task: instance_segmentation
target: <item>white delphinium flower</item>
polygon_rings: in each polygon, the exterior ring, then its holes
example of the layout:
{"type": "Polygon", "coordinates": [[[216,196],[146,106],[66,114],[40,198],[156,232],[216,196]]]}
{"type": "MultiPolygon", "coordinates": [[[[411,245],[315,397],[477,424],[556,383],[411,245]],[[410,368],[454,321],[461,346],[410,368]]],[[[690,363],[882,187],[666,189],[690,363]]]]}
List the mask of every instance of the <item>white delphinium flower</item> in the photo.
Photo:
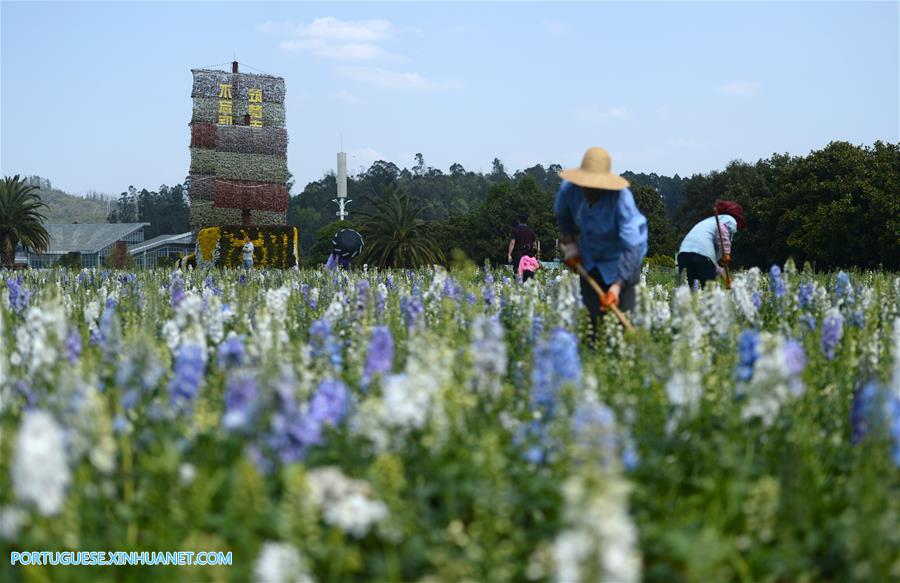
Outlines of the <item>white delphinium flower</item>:
{"type": "Polygon", "coordinates": [[[65,501],[65,491],[70,481],[70,471],[66,457],[64,432],[50,414],[40,410],[32,410],[24,413],[16,439],[12,463],[12,475],[13,489],[17,499],[24,504],[34,504],[40,513],[46,516],[54,515],[60,512],[65,501]]]}
{"type": "Polygon", "coordinates": [[[722,339],[726,338],[733,321],[732,305],[727,293],[721,287],[715,287],[709,291],[704,291],[700,297],[700,309],[703,320],[710,331],[722,339]]]}
{"type": "Polygon", "coordinates": [[[53,370],[53,365],[60,359],[60,352],[57,347],[64,341],[66,332],[66,319],[60,303],[55,299],[48,302],[42,307],[32,306],[27,312],[24,324],[18,327],[15,332],[16,344],[16,352],[20,355],[21,361],[25,366],[28,377],[33,378],[39,374],[49,377],[53,370]]]}
{"type": "Polygon", "coordinates": [[[771,426],[783,405],[801,394],[804,389],[800,376],[805,365],[805,357],[801,346],[793,341],[786,341],[782,335],[762,332],[759,337],[759,356],[753,365],[752,376],[749,381],[738,388],[744,395],[742,419],[759,418],[766,427],[771,426]]]}
{"type": "Polygon", "coordinates": [[[753,299],[753,287],[749,280],[747,273],[740,273],[735,275],[732,281],[732,285],[731,296],[738,312],[751,324],[755,323],[757,319],[757,309],[753,299]]]}
{"type": "Polygon", "coordinates": [[[388,518],[388,509],[384,503],[371,497],[371,487],[367,482],[346,477],[337,467],[327,466],[312,470],[308,475],[307,481],[309,488],[309,500],[322,510],[324,522],[356,537],[364,537],[373,526],[378,524],[388,518]]]}
{"type": "Polygon", "coordinates": [[[501,382],[507,368],[507,353],[502,326],[497,319],[483,316],[479,316],[472,324],[472,340],[471,347],[473,371],[472,382],[475,390],[485,392],[493,397],[497,397],[501,389],[501,382]]]}
{"type": "Polygon", "coordinates": [[[387,518],[388,514],[387,506],[383,502],[376,500],[372,500],[358,493],[354,493],[341,499],[324,509],[323,518],[326,523],[336,527],[349,534],[358,538],[364,537],[368,533],[372,526],[387,518]]]}
{"type": "Polygon", "coordinates": [[[256,311],[256,316],[252,330],[252,339],[260,355],[271,355],[274,353],[275,341],[275,335],[273,331],[273,319],[268,309],[264,305],[256,311]]]}
{"type": "Polygon", "coordinates": [[[284,322],[287,317],[287,305],[290,294],[290,289],[287,285],[279,288],[267,290],[265,294],[266,300],[266,304],[273,317],[276,322],[284,322]]]}
{"type": "Polygon", "coordinates": [[[704,392],[701,373],[696,370],[685,370],[680,368],[675,370],[669,379],[666,384],[666,393],[670,404],[692,415],[697,412],[704,392]]]}
{"type": "Polygon", "coordinates": [[[254,564],[253,575],[255,583],[312,583],[314,580],[308,571],[306,563],[298,550],[291,543],[275,542],[266,542],[262,546],[259,556],[254,564]]]}
{"type": "Polygon", "coordinates": [[[178,471],[179,479],[179,483],[186,486],[192,484],[196,476],[197,472],[196,467],[189,463],[182,463],[179,467],[178,471]]]}
{"type": "Polygon", "coordinates": [[[224,338],[224,318],[221,301],[218,296],[211,292],[207,294],[207,309],[205,317],[205,326],[207,337],[213,345],[217,345],[221,343],[224,338]]]}
{"type": "Polygon", "coordinates": [[[0,507],[0,538],[9,542],[15,542],[19,532],[27,516],[22,510],[13,506],[0,507]]]}
{"type": "Polygon", "coordinates": [[[637,543],[637,530],[628,512],[628,502],[631,488],[627,481],[613,473],[599,478],[593,474],[590,479],[576,474],[566,479],[562,486],[564,505],[563,515],[567,528],[558,535],[554,544],[554,557],[556,565],[555,580],[561,583],[590,580],[624,583],[638,582],[641,576],[641,557],[637,543]]]}
{"type": "Polygon", "coordinates": [[[331,302],[326,309],[323,317],[332,328],[338,323],[343,320],[344,312],[344,294],[338,291],[333,297],[331,302]]]}
{"type": "Polygon", "coordinates": [[[891,351],[893,355],[893,372],[890,380],[891,390],[896,398],[900,398],[900,316],[894,319],[891,351]]]}
{"type": "Polygon", "coordinates": [[[163,325],[162,333],[170,350],[174,354],[182,344],[196,344],[206,349],[206,331],[202,320],[203,308],[203,301],[200,295],[192,290],[186,292],[184,297],[175,309],[174,317],[163,325]]]}

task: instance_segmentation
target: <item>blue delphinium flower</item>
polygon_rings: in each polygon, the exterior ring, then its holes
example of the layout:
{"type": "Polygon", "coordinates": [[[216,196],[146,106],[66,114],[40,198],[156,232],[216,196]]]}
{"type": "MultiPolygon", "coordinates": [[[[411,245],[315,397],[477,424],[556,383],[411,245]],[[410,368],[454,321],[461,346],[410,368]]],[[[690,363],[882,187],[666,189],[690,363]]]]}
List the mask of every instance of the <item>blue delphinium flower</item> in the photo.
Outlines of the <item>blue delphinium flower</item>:
{"type": "Polygon", "coordinates": [[[484,280],[483,295],[484,302],[486,306],[491,306],[494,302],[495,297],[493,284],[494,280],[490,272],[486,272],[484,280]]]}
{"type": "Polygon", "coordinates": [[[220,344],[217,353],[217,361],[219,368],[223,369],[227,368],[244,366],[246,352],[243,337],[232,333],[220,344]]]}
{"type": "Polygon", "coordinates": [[[331,363],[336,368],[340,368],[342,361],[341,347],[331,332],[331,328],[327,320],[323,319],[318,319],[313,322],[310,327],[310,342],[312,349],[312,355],[315,357],[327,357],[331,363]]]}
{"type": "Polygon", "coordinates": [[[544,322],[542,317],[538,315],[535,315],[532,321],[531,334],[531,341],[535,341],[540,338],[543,332],[544,326],[544,322]]]}
{"type": "Polygon", "coordinates": [[[850,417],[851,425],[851,444],[859,444],[867,434],[872,432],[880,421],[878,413],[883,405],[881,389],[875,381],[869,381],[855,391],[851,405],[850,417]]]}
{"type": "Polygon", "coordinates": [[[552,446],[552,442],[548,434],[546,425],[538,420],[533,420],[520,426],[513,437],[513,446],[520,448],[524,448],[523,455],[524,459],[529,463],[534,464],[541,464],[547,461],[549,451],[552,446]]]}
{"type": "Polygon", "coordinates": [[[785,292],[785,285],[781,270],[777,264],[773,264],[770,269],[770,281],[771,287],[776,298],[780,298],[784,296],[785,292]]]}
{"type": "Polygon", "coordinates": [[[373,329],[370,340],[366,362],[361,383],[363,388],[367,388],[375,376],[381,374],[388,374],[392,369],[393,364],[394,348],[393,339],[389,328],[385,326],[378,326],[373,329]]]}
{"type": "Polygon", "coordinates": [[[325,379],[318,385],[305,414],[300,412],[289,395],[281,394],[281,408],[272,418],[272,435],[269,443],[285,463],[302,460],[311,446],[322,444],[324,440],[323,431],[328,426],[337,426],[348,414],[350,403],[350,394],[343,382],[333,379],[325,379]]]}
{"type": "Polygon", "coordinates": [[[852,294],[853,290],[849,275],[843,271],[840,271],[837,276],[835,287],[835,291],[837,296],[845,300],[849,303],[853,303],[853,299],[852,294]]]}
{"type": "Polygon", "coordinates": [[[807,325],[807,326],[810,331],[815,331],[817,324],[816,318],[812,314],[806,313],[800,317],[801,322],[807,325]]]}
{"type": "Polygon", "coordinates": [[[244,285],[246,284],[246,279],[245,274],[241,274],[239,278],[239,284],[244,285]]]}
{"type": "Polygon", "coordinates": [[[385,310],[386,302],[386,298],[384,292],[383,294],[380,288],[376,288],[375,295],[375,312],[377,316],[381,316],[385,310]]]}
{"type": "Polygon", "coordinates": [[[246,371],[237,371],[228,378],[224,399],[224,409],[222,424],[225,429],[234,431],[243,429],[248,425],[252,418],[258,390],[256,381],[252,374],[246,371]]]}
{"type": "Polygon", "coordinates": [[[82,343],[81,336],[77,328],[72,327],[69,331],[65,341],[66,350],[69,361],[72,365],[76,363],[82,351],[82,343]]]}
{"type": "Polygon", "coordinates": [[[840,343],[843,335],[843,318],[838,310],[831,310],[824,320],[821,340],[821,344],[826,357],[830,360],[834,360],[836,349],[840,343]]]}
{"type": "Polygon", "coordinates": [[[573,334],[561,328],[557,328],[553,331],[549,340],[540,343],[534,353],[534,366],[532,374],[532,408],[541,412],[544,417],[550,418],[554,416],[558,394],[563,385],[567,383],[579,384],[581,379],[581,365],[577,340],[573,334]]]}
{"type": "Polygon", "coordinates": [[[611,460],[616,458],[618,443],[616,432],[615,416],[611,409],[600,403],[587,403],[579,406],[572,415],[571,424],[575,444],[582,452],[597,456],[605,466],[611,460]]]}
{"type": "Polygon", "coordinates": [[[752,295],[752,301],[755,307],[758,309],[760,308],[762,302],[761,297],[761,292],[757,291],[752,295]]]}
{"type": "Polygon", "coordinates": [[[304,301],[308,301],[309,297],[309,285],[305,283],[303,283],[300,287],[300,291],[304,301]]]}
{"type": "Polygon", "coordinates": [[[177,349],[174,370],[174,375],[170,382],[168,387],[170,399],[174,406],[180,408],[192,403],[197,396],[199,389],[204,377],[206,362],[206,355],[202,346],[195,344],[185,344],[177,349]]]}
{"type": "Polygon", "coordinates": [[[800,308],[806,308],[812,305],[814,293],[814,284],[810,282],[802,283],[798,286],[798,304],[800,308]]]}
{"type": "Polygon", "coordinates": [[[888,414],[889,432],[892,443],[892,455],[893,461],[896,467],[900,468],[900,396],[895,395],[890,398],[888,414]]]}
{"type": "Polygon", "coordinates": [[[30,291],[23,286],[23,280],[21,274],[14,278],[8,278],[6,282],[8,290],[8,297],[10,308],[14,311],[21,314],[28,308],[30,300],[30,291]]]}
{"type": "Polygon", "coordinates": [[[13,385],[13,392],[23,399],[24,403],[24,408],[29,409],[35,407],[37,404],[37,397],[27,382],[23,379],[18,379],[13,385]]]}
{"type": "Polygon", "coordinates": [[[754,365],[759,355],[759,333],[753,329],[746,329],[740,335],[738,341],[738,354],[739,360],[736,372],[737,379],[744,382],[748,381],[752,378],[754,365]]]}
{"type": "Polygon", "coordinates": [[[467,300],[468,304],[473,305],[477,302],[477,298],[475,294],[470,292],[471,293],[467,293],[466,298],[466,302],[467,300]]]}
{"type": "Polygon", "coordinates": [[[214,277],[210,275],[206,277],[204,283],[204,287],[210,290],[214,295],[219,296],[223,294],[222,290],[216,284],[214,277]]]}
{"type": "Polygon", "coordinates": [[[861,310],[854,310],[851,316],[851,321],[852,325],[858,328],[861,328],[865,326],[865,313],[861,310]]]}
{"type": "Polygon", "coordinates": [[[118,320],[116,309],[117,304],[115,298],[109,297],[100,320],[99,328],[96,335],[91,339],[92,343],[97,344],[103,349],[105,356],[113,356],[118,350],[120,342],[118,320]]]}

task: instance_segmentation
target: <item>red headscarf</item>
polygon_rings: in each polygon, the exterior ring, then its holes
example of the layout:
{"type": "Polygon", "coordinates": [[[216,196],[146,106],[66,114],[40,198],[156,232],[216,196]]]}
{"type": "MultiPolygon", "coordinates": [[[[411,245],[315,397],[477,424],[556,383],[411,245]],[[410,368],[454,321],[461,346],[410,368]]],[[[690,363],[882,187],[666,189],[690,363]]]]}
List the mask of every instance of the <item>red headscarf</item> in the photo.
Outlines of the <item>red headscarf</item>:
{"type": "Polygon", "coordinates": [[[714,204],[714,209],[719,214],[726,214],[731,216],[736,220],[738,229],[743,230],[745,226],[744,212],[742,206],[738,203],[734,201],[724,200],[716,200],[714,204]]]}

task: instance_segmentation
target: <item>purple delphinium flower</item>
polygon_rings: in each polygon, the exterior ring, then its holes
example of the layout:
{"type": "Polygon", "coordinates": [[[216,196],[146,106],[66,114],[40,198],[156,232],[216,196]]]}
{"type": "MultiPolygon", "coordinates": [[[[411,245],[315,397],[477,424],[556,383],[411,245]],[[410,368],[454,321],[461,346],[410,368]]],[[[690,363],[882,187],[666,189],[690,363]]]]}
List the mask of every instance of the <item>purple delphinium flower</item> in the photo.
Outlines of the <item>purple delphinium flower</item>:
{"type": "Polygon", "coordinates": [[[792,339],[788,339],[784,346],[784,350],[785,360],[788,372],[792,376],[801,375],[805,368],[806,360],[804,348],[800,343],[792,339]]]}
{"type": "Polygon", "coordinates": [[[71,364],[75,364],[77,361],[82,351],[82,342],[80,332],[75,328],[71,328],[66,338],[65,343],[68,359],[71,364]]]}
{"type": "Polygon", "coordinates": [[[37,403],[37,397],[32,389],[24,379],[18,379],[13,385],[13,391],[25,401],[24,408],[29,409],[35,407],[37,403]]]}
{"type": "Polygon", "coordinates": [[[384,326],[378,326],[373,329],[370,340],[367,358],[361,383],[366,389],[376,375],[390,373],[393,365],[394,346],[392,336],[388,327],[384,326]]]}
{"type": "Polygon", "coordinates": [[[243,285],[246,284],[246,279],[245,274],[241,274],[239,278],[239,284],[243,285]]]}
{"type": "Polygon", "coordinates": [[[196,344],[184,344],[177,350],[174,369],[174,375],[170,382],[168,387],[170,399],[174,406],[181,407],[193,402],[196,397],[204,377],[206,362],[206,355],[203,347],[196,344]]]}
{"type": "Polygon", "coordinates": [[[475,294],[470,292],[466,296],[466,300],[470,305],[474,305],[477,301],[477,298],[475,294]]]}
{"type": "Polygon", "coordinates": [[[356,286],[357,296],[357,303],[356,305],[358,312],[364,312],[368,301],[368,293],[370,286],[368,279],[363,279],[358,281],[356,286]]]}
{"type": "Polygon", "coordinates": [[[840,343],[843,335],[843,319],[839,311],[832,309],[824,320],[821,340],[821,344],[826,357],[830,360],[834,360],[836,349],[840,343]]]}
{"type": "Polygon", "coordinates": [[[14,278],[8,278],[6,282],[8,290],[8,297],[10,308],[14,311],[21,314],[28,308],[30,300],[30,291],[23,286],[23,280],[21,274],[14,278]]]}
{"type": "Polygon", "coordinates": [[[582,451],[596,453],[601,460],[615,459],[618,442],[616,433],[615,416],[611,409],[599,403],[587,403],[578,407],[572,415],[571,422],[573,436],[575,443],[582,451]]]}
{"type": "Polygon", "coordinates": [[[759,333],[753,329],[749,329],[743,331],[739,337],[738,342],[738,352],[739,360],[736,372],[737,379],[744,382],[748,381],[752,378],[754,365],[759,355],[759,333]]]}
{"type": "Polygon", "coordinates": [[[760,308],[762,302],[761,297],[761,293],[757,290],[752,296],[752,301],[755,307],[758,309],[760,308]]]}
{"type": "Polygon", "coordinates": [[[185,296],[183,283],[180,272],[175,271],[172,276],[171,287],[171,304],[173,309],[177,308],[180,303],[184,300],[185,296]]]}
{"type": "Polygon", "coordinates": [[[222,424],[225,429],[233,431],[245,428],[251,420],[258,391],[256,381],[252,374],[246,371],[237,371],[229,376],[224,397],[224,409],[222,424]]]}
{"type": "Polygon", "coordinates": [[[577,340],[573,334],[561,328],[557,328],[553,331],[549,340],[540,343],[534,354],[534,366],[532,374],[532,408],[541,412],[546,418],[552,418],[555,412],[556,402],[558,394],[563,385],[567,383],[573,383],[577,385],[581,379],[581,366],[577,340]]]}
{"type": "Polygon", "coordinates": [[[854,327],[861,328],[865,326],[865,313],[861,310],[854,310],[851,316],[851,322],[854,327]]]}
{"type": "Polygon", "coordinates": [[[119,340],[118,336],[119,332],[116,310],[116,302],[114,298],[109,297],[106,302],[106,306],[101,316],[98,333],[92,338],[92,342],[97,344],[104,349],[104,353],[116,352],[119,340]]]}
{"type": "Polygon", "coordinates": [[[808,283],[801,283],[798,287],[798,304],[800,308],[806,308],[812,305],[814,293],[814,284],[810,282],[808,283]]]}
{"type": "Polygon", "coordinates": [[[424,306],[419,295],[414,293],[410,295],[406,303],[405,311],[407,327],[412,328],[421,324],[424,324],[424,306]]]}
{"type": "Polygon", "coordinates": [[[309,285],[305,283],[303,283],[300,287],[300,291],[304,301],[308,301],[309,297],[309,285]]]}
{"type": "Polygon", "coordinates": [[[269,441],[284,463],[303,460],[309,447],[321,444],[324,439],[323,432],[326,426],[337,426],[348,413],[350,402],[350,393],[342,382],[331,379],[325,379],[319,385],[310,401],[306,414],[301,413],[289,396],[282,395],[281,410],[274,415],[272,421],[273,436],[269,441]]]}
{"type": "Polygon", "coordinates": [[[386,300],[385,296],[380,289],[376,289],[375,294],[375,309],[376,315],[380,316],[385,311],[386,300]]]}
{"type": "Polygon", "coordinates": [[[784,296],[785,292],[785,285],[781,269],[777,264],[773,264],[770,269],[770,281],[771,287],[776,298],[780,298],[784,296]]]}
{"type": "Polygon", "coordinates": [[[220,345],[217,352],[217,361],[218,367],[223,369],[242,366],[245,361],[245,349],[243,337],[235,334],[230,334],[220,345]]]}

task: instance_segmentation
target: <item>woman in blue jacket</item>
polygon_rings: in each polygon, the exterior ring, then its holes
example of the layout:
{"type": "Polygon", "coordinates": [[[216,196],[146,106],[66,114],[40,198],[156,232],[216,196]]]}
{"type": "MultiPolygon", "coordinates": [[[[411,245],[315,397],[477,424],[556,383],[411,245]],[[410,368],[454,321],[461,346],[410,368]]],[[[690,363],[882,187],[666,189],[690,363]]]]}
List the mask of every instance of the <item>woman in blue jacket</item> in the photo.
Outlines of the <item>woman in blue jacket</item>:
{"type": "Polygon", "coordinates": [[[611,305],[617,305],[623,310],[631,310],[635,304],[635,287],[640,277],[641,262],[648,250],[647,220],[636,206],[628,181],[612,172],[610,155],[603,149],[595,146],[586,152],[580,167],[561,171],[560,176],[564,180],[557,194],[554,208],[563,238],[564,260],[571,268],[579,262],[605,292],[599,299],[587,281],[581,280],[582,299],[593,321],[611,305]]]}

